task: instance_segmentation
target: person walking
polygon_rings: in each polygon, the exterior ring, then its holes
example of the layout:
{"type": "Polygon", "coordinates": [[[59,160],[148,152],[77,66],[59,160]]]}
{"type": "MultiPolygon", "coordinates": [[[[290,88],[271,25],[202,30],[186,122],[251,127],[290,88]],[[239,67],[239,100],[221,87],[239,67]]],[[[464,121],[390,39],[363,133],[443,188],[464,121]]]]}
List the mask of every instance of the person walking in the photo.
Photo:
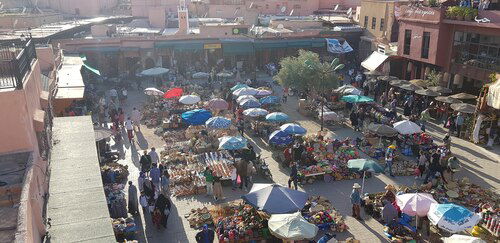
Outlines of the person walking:
{"type": "Polygon", "coordinates": [[[353,217],[359,220],[362,220],[360,213],[361,200],[360,191],[361,186],[357,183],[354,183],[352,192],[351,193],[350,198],[352,206],[352,217],[353,217]]]}
{"type": "Polygon", "coordinates": [[[166,195],[170,194],[169,193],[169,188],[170,178],[169,174],[167,170],[164,170],[161,179],[161,188],[160,192],[166,195]]]}
{"type": "Polygon", "coordinates": [[[118,94],[117,90],[114,88],[113,88],[109,91],[109,95],[111,99],[114,103],[116,103],[118,94]]]}
{"type": "Polygon", "coordinates": [[[294,189],[297,190],[298,190],[298,173],[297,164],[294,162],[292,162],[290,166],[291,168],[290,176],[288,182],[288,186],[290,189],[293,181],[294,189]]]}
{"type": "Polygon", "coordinates": [[[155,147],[152,147],[149,153],[149,155],[153,164],[157,164],[158,166],[159,162],[159,156],[157,152],[156,151],[155,147]]]}
{"type": "Polygon", "coordinates": [[[431,161],[431,162],[429,165],[428,173],[427,173],[423,183],[424,184],[428,183],[429,178],[433,177],[437,174],[436,173],[441,171],[440,158],[441,158],[440,154],[436,151],[432,154],[431,161]]]}
{"type": "Polygon", "coordinates": [[[461,112],[458,112],[458,113],[455,119],[455,124],[457,133],[457,137],[460,137],[461,130],[464,123],[464,117],[461,112]]]}
{"type": "Polygon", "coordinates": [[[236,167],[233,166],[231,172],[232,189],[233,191],[236,190],[237,184],[237,176],[238,178],[236,167]]]}
{"type": "Polygon", "coordinates": [[[148,154],[146,148],[143,152],[143,154],[140,159],[139,163],[141,164],[141,172],[145,174],[146,175],[148,175],[151,168],[152,163],[151,158],[148,154]]]}
{"type": "Polygon", "coordinates": [[[148,199],[148,204],[150,200],[154,199],[155,193],[155,188],[153,184],[150,179],[146,178],[144,181],[144,187],[143,185],[144,192],[148,199]]]}
{"type": "Polygon", "coordinates": [[[146,216],[149,211],[149,206],[147,197],[144,191],[141,191],[139,199],[139,202],[142,208],[144,216],[146,216]]]}
{"type": "Polygon", "coordinates": [[[244,123],[243,119],[240,119],[237,124],[237,127],[238,131],[242,137],[243,135],[244,137],[244,123]]]}
{"type": "Polygon", "coordinates": [[[137,128],[140,133],[140,121],[141,123],[142,116],[139,110],[135,107],[134,106],[132,113],[131,112],[131,117],[133,122],[134,128],[137,127],[137,128]]]}
{"type": "Polygon", "coordinates": [[[132,139],[134,138],[133,131],[133,123],[130,118],[129,116],[125,122],[125,128],[127,132],[127,134],[130,144],[132,144],[134,140],[132,139]]]}
{"type": "Polygon", "coordinates": [[[151,180],[153,184],[157,190],[160,190],[160,183],[161,173],[156,163],[152,163],[152,167],[150,171],[150,174],[151,180]]]}
{"type": "Polygon", "coordinates": [[[203,226],[202,231],[198,232],[195,237],[197,243],[213,243],[214,241],[214,236],[215,234],[213,230],[209,229],[207,224],[206,224],[204,225],[203,226]]]}
{"type": "Polygon", "coordinates": [[[128,97],[128,92],[126,88],[124,87],[122,87],[121,92],[121,100],[120,98],[121,105],[124,105],[125,104],[128,97]]]}
{"type": "Polygon", "coordinates": [[[137,187],[134,185],[133,185],[132,181],[129,181],[128,196],[128,212],[133,215],[137,214],[138,212],[138,203],[137,192],[138,194],[137,187]]]}
{"type": "Polygon", "coordinates": [[[122,108],[118,108],[118,123],[120,128],[123,128],[124,127],[125,115],[122,108]]]}
{"type": "Polygon", "coordinates": [[[235,163],[235,166],[237,170],[237,173],[241,180],[240,189],[245,190],[249,189],[248,188],[248,179],[247,175],[248,171],[248,163],[246,160],[242,159],[241,159],[235,163]]]}
{"type": "Polygon", "coordinates": [[[418,164],[419,175],[415,175],[415,179],[416,179],[423,176],[427,166],[428,166],[428,161],[424,151],[420,151],[420,155],[419,159],[418,164]]]}
{"type": "Polygon", "coordinates": [[[387,168],[389,171],[390,176],[394,177],[392,170],[392,167],[394,156],[395,151],[396,147],[395,145],[389,145],[386,151],[385,158],[386,163],[385,166],[384,170],[385,172],[387,168]]]}
{"type": "Polygon", "coordinates": [[[170,199],[168,198],[163,194],[159,194],[157,200],[156,198],[155,207],[155,212],[157,209],[160,213],[159,225],[164,226],[162,227],[167,228],[167,224],[168,218],[170,214],[171,204],[170,199]]]}
{"type": "Polygon", "coordinates": [[[214,178],[213,177],[212,170],[207,166],[203,174],[205,178],[207,194],[209,196],[213,195],[213,182],[214,178]]]}
{"type": "Polygon", "coordinates": [[[213,175],[213,192],[215,201],[218,201],[223,199],[223,191],[221,183],[221,179],[222,177],[214,171],[212,175],[213,175]]]}

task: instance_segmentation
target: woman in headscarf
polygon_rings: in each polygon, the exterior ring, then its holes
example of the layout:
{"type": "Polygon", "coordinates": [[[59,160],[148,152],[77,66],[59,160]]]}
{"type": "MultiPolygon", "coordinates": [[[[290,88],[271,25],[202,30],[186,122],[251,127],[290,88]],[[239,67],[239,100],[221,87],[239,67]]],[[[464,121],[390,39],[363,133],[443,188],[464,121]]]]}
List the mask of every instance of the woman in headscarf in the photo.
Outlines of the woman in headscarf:
{"type": "Polygon", "coordinates": [[[143,186],[144,192],[149,199],[154,198],[155,194],[155,189],[153,183],[147,178],[145,179],[144,180],[144,184],[143,186]]]}
{"type": "Polygon", "coordinates": [[[137,187],[134,185],[133,185],[132,181],[129,181],[128,196],[128,212],[133,215],[138,213],[138,208],[137,187]]]}
{"type": "Polygon", "coordinates": [[[169,199],[163,194],[165,193],[160,193],[160,194],[157,199],[155,205],[155,211],[158,210],[161,214],[161,218],[159,222],[162,227],[167,228],[167,223],[170,212],[171,207],[171,203],[169,199]]]}
{"type": "Polygon", "coordinates": [[[221,176],[220,176],[215,172],[213,172],[213,179],[214,177],[213,185],[214,197],[216,201],[221,200],[223,197],[223,192],[221,182],[221,176]]]}

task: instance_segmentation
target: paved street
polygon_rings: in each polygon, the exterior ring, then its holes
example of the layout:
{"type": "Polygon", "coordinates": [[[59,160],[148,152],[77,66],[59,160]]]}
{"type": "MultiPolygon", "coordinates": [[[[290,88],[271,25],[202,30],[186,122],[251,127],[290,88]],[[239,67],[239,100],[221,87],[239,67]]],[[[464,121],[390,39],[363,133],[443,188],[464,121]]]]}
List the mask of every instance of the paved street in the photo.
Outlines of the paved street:
{"type": "MultiPolygon", "coordinates": [[[[351,191],[352,184],[356,182],[361,183],[361,179],[326,183],[321,181],[299,188],[313,195],[320,195],[325,196],[332,201],[335,206],[346,218],[346,222],[350,229],[346,232],[337,235],[339,240],[352,236],[364,242],[388,242],[382,231],[382,224],[366,216],[364,221],[358,221],[349,216],[351,214],[350,209],[349,195],[351,191]]],[[[173,206],[169,220],[167,230],[158,230],[152,227],[151,218],[141,213],[141,218],[138,222],[143,229],[139,236],[140,242],[195,242],[194,238],[196,230],[191,229],[184,215],[192,209],[212,204],[211,198],[202,195],[188,198],[172,198],[173,206]]],[[[467,176],[473,182],[489,188],[494,188],[498,193],[500,172],[496,169],[500,160],[500,151],[498,147],[494,150],[488,150],[457,138],[452,138],[453,145],[452,150],[462,162],[464,168],[457,176],[467,176]]],[[[154,134],[152,129],[142,128],[142,133],[137,133],[138,144],[131,145],[127,142],[114,146],[123,152],[123,158],[120,162],[129,166],[130,175],[128,179],[136,182],[139,171],[139,157],[143,149],[153,147],[161,148],[163,144],[161,138],[154,134]]],[[[272,159],[272,153],[262,140],[250,137],[251,141],[269,165],[275,182],[286,185],[289,171],[278,166],[277,162],[272,159]]],[[[381,192],[387,184],[410,185],[415,183],[413,177],[388,177],[384,175],[378,175],[367,180],[364,192],[381,192]]],[[[297,97],[289,97],[287,102],[283,107],[283,112],[289,115],[291,119],[306,128],[309,133],[315,133],[320,130],[319,124],[303,116],[297,112],[297,97]]],[[[146,97],[140,92],[130,90],[128,102],[125,106],[125,112],[129,115],[133,107],[141,108],[146,97]]],[[[331,131],[339,138],[360,136],[350,128],[345,127],[331,131]]],[[[237,199],[245,192],[241,191],[233,191],[228,187],[224,187],[224,194],[227,201],[237,199]]],[[[428,125],[428,131],[435,137],[441,139],[444,131],[440,126],[428,125]]],[[[260,177],[254,181],[264,181],[260,177]]]]}

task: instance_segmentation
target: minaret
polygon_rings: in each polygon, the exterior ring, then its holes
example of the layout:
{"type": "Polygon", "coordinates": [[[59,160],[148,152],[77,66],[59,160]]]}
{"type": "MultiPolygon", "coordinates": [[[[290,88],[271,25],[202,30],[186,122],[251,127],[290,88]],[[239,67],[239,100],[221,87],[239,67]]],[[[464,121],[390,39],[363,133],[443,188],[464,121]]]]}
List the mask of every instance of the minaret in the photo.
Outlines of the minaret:
{"type": "Polygon", "coordinates": [[[179,1],[178,12],[178,21],[179,25],[178,30],[176,34],[189,34],[189,24],[188,9],[186,6],[185,0],[181,0],[179,1]]]}

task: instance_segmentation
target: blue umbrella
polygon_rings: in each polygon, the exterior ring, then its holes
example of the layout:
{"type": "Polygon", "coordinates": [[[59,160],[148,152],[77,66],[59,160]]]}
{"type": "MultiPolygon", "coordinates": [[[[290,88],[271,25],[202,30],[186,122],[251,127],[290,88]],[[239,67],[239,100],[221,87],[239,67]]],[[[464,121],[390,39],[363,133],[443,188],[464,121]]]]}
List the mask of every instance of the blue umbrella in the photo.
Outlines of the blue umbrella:
{"type": "Polygon", "coordinates": [[[269,138],[269,142],[270,144],[281,145],[287,145],[292,143],[293,141],[293,137],[289,134],[283,131],[279,130],[277,130],[270,134],[269,138]]]}
{"type": "Polygon", "coordinates": [[[427,214],[427,215],[431,223],[449,232],[453,233],[460,232],[466,229],[471,228],[477,224],[480,219],[479,215],[472,212],[466,208],[452,203],[446,204],[442,204],[432,203],[427,214]]]}
{"type": "Polygon", "coordinates": [[[261,106],[261,102],[260,104],[258,101],[250,99],[246,99],[242,100],[239,104],[241,106],[245,108],[256,108],[261,106]]]}
{"type": "Polygon", "coordinates": [[[244,148],[247,146],[247,139],[244,138],[240,136],[226,136],[219,138],[219,149],[232,150],[236,150],[244,148]]]}
{"type": "Polygon", "coordinates": [[[223,117],[212,117],[205,122],[205,124],[207,127],[208,128],[221,129],[225,129],[231,126],[231,120],[228,119],[223,117]]]}
{"type": "Polygon", "coordinates": [[[249,193],[241,197],[248,203],[253,206],[259,210],[265,211],[270,214],[279,214],[295,212],[302,210],[308,198],[308,194],[304,192],[287,188],[276,184],[267,184],[255,183],[249,193]]]}
{"type": "Polygon", "coordinates": [[[274,104],[279,103],[280,99],[279,97],[275,96],[267,96],[265,97],[264,97],[259,100],[261,104],[274,104]]]}
{"type": "Polygon", "coordinates": [[[241,88],[245,88],[249,87],[248,85],[240,83],[237,84],[230,89],[232,91],[234,91],[241,88]]]}
{"type": "Polygon", "coordinates": [[[197,109],[193,110],[182,113],[181,117],[184,122],[190,125],[204,125],[207,120],[212,117],[212,116],[211,112],[203,109],[197,109]]]}
{"type": "Polygon", "coordinates": [[[306,129],[297,124],[292,123],[288,123],[281,126],[280,129],[288,133],[289,134],[300,135],[304,135],[307,131],[306,129]]]}
{"type": "Polygon", "coordinates": [[[289,116],[287,114],[280,112],[274,112],[267,115],[266,116],[266,120],[272,122],[280,122],[287,121],[289,120],[289,116]]]}

